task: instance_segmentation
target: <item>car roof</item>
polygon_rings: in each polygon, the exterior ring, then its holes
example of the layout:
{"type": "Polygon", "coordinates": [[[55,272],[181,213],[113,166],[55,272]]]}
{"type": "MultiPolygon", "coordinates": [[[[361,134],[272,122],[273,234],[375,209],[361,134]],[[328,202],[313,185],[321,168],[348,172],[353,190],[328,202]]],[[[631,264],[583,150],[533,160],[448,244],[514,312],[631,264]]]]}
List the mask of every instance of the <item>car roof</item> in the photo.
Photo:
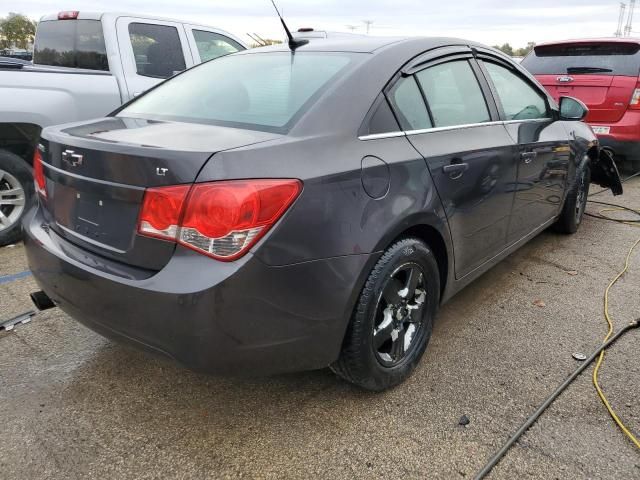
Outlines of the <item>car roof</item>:
{"type": "Polygon", "coordinates": [[[587,38],[571,39],[556,41],[546,42],[536,45],[536,47],[542,46],[565,45],[571,44],[590,43],[619,43],[636,44],[640,44],[640,38],[628,37],[602,37],[598,38],[587,38]]]}
{"type": "MultiPolygon", "coordinates": [[[[440,37],[399,37],[365,36],[355,35],[351,36],[317,39],[311,39],[308,43],[297,48],[295,52],[310,51],[336,52],[373,53],[391,48],[404,48],[411,47],[426,50],[445,46],[462,45],[486,47],[478,43],[456,38],[440,37]]],[[[286,43],[263,47],[239,53],[251,53],[267,51],[288,51],[289,49],[286,43]]]]}

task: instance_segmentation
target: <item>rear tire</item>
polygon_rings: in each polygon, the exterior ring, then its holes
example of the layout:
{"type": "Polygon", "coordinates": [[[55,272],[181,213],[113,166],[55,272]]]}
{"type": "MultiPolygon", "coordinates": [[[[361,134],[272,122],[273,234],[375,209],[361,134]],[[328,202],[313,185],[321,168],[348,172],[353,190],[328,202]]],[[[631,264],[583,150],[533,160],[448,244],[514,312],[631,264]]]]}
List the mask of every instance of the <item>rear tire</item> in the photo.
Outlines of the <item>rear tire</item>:
{"type": "Polygon", "coordinates": [[[31,169],[23,159],[12,153],[0,150],[0,246],[8,245],[19,241],[22,237],[22,230],[21,225],[22,219],[34,200],[34,194],[33,179],[31,169]]]}
{"type": "Polygon", "coordinates": [[[361,293],[346,334],[339,359],[331,366],[332,370],[343,379],[368,390],[381,391],[397,385],[405,380],[415,369],[425,350],[431,335],[434,319],[440,302],[440,276],[435,256],[425,243],[415,238],[406,238],[395,243],[385,251],[372,270],[361,293]]]}
{"type": "Polygon", "coordinates": [[[577,231],[583,219],[589,192],[591,177],[589,164],[585,163],[582,169],[575,173],[577,177],[566,198],[560,215],[553,228],[559,233],[572,234],[577,231]]]}

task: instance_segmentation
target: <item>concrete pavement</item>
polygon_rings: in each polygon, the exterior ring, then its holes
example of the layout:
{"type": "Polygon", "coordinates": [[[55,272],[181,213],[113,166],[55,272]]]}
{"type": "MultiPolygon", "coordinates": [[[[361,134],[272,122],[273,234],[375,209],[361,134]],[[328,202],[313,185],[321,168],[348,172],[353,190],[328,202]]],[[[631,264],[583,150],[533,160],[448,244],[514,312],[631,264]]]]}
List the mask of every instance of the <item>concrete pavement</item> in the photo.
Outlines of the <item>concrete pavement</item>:
{"type": "MultiPolygon", "coordinates": [[[[577,366],[571,353],[593,351],[607,332],[601,302],[606,285],[624,265],[624,255],[640,234],[640,229],[587,218],[577,235],[566,236],[545,232],[464,290],[442,308],[429,347],[417,371],[404,385],[383,394],[366,393],[339,380],[328,370],[264,378],[221,378],[194,374],[163,360],[108,342],[55,309],[40,313],[32,323],[0,336],[0,479],[242,478],[470,478],[535,409],[577,366]],[[458,425],[463,414],[471,420],[467,426],[458,425]]],[[[571,386],[507,455],[490,478],[640,478],[640,454],[615,426],[591,386],[590,369],[571,386]]],[[[636,434],[640,434],[640,330],[624,337],[607,356],[600,380],[614,407],[636,434]]],[[[0,318],[7,318],[31,307],[28,293],[36,289],[32,276],[5,280],[27,269],[22,245],[0,249],[0,318]]],[[[618,326],[640,315],[640,250],[633,254],[630,271],[611,292],[611,313],[618,326]]],[[[625,184],[627,194],[612,201],[640,208],[640,177],[625,184]]],[[[612,199],[605,193],[598,200],[612,199]]],[[[591,204],[589,212],[601,209],[591,204]]]]}

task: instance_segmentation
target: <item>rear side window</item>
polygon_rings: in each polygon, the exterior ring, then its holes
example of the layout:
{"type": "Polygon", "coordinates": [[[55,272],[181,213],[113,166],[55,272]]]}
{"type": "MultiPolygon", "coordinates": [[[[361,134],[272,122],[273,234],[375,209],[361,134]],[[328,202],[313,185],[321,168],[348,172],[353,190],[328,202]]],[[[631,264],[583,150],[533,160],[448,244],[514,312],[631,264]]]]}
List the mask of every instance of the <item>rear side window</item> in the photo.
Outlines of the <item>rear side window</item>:
{"type": "Polygon", "coordinates": [[[55,20],[39,22],[34,48],[34,64],[108,71],[109,69],[101,21],[94,20],[55,20]]]}
{"type": "Polygon", "coordinates": [[[417,130],[429,128],[433,127],[421,93],[414,77],[410,77],[402,78],[395,84],[389,95],[389,99],[398,117],[398,120],[403,130],[417,130]]]}
{"type": "Polygon", "coordinates": [[[129,28],[129,35],[135,57],[136,71],[139,75],[157,78],[168,78],[186,68],[182,47],[177,29],[172,26],[141,23],[130,23],[129,28]]]}
{"type": "Polygon", "coordinates": [[[541,92],[535,89],[527,82],[519,76],[505,67],[493,63],[483,62],[495,87],[499,99],[505,114],[506,120],[525,120],[545,118],[550,118],[550,113],[548,110],[546,99],[541,92]]]}
{"type": "Polygon", "coordinates": [[[374,104],[373,110],[364,129],[360,131],[362,135],[369,135],[386,133],[399,131],[399,126],[393,113],[385,96],[381,95],[374,104]]]}
{"type": "Polygon", "coordinates": [[[522,65],[534,75],[555,74],[584,74],[607,75],[638,76],[640,72],[640,45],[631,43],[612,43],[596,43],[590,44],[586,43],[559,45],[538,46],[522,61],[522,65]]]}
{"type": "Polygon", "coordinates": [[[439,64],[421,71],[416,74],[418,81],[424,92],[436,127],[444,127],[468,124],[482,123],[490,121],[490,116],[485,99],[472,68],[466,60],[439,64]]]}
{"type": "Polygon", "coordinates": [[[229,38],[214,32],[211,32],[199,30],[192,30],[200,58],[202,62],[210,60],[225,55],[245,49],[240,44],[229,38]]]}

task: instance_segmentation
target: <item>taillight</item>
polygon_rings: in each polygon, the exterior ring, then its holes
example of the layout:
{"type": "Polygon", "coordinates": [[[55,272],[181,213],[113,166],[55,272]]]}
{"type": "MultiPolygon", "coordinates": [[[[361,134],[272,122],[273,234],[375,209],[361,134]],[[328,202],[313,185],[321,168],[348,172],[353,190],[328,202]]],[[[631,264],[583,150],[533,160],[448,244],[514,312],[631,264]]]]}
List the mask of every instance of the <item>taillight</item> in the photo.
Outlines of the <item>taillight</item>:
{"type": "Polygon", "coordinates": [[[42,196],[42,197],[47,198],[46,185],[46,181],[44,173],[44,168],[42,162],[42,157],[39,149],[36,148],[33,159],[34,183],[36,192],[42,196]]]}
{"type": "Polygon", "coordinates": [[[175,241],[189,248],[219,260],[228,261],[234,260],[245,254],[280,218],[300,193],[303,184],[297,180],[257,179],[213,182],[184,186],[152,188],[145,192],[138,230],[141,234],[175,241]]]}
{"type": "Polygon", "coordinates": [[[629,106],[630,109],[640,109],[640,84],[637,85],[638,88],[635,88],[630,101],[629,106]]]}
{"type": "Polygon", "coordinates": [[[153,188],[146,189],[140,215],[138,231],[145,235],[170,240],[176,240],[178,232],[180,216],[182,212],[183,205],[190,188],[189,184],[176,186],[153,188]]]}

